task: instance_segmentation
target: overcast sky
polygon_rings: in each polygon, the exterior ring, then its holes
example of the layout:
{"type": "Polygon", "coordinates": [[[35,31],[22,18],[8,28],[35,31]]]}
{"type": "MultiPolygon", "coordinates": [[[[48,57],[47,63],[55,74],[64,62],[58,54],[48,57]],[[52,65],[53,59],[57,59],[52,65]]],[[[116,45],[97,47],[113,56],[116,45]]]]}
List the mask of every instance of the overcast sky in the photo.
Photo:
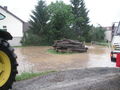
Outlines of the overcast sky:
{"type": "MultiPolygon", "coordinates": [[[[85,0],[86,6],[89,11],[89,15],[91,24],[98,25],[96,24],[101,24],[103,26],[109,26],[113,23],[111,22],[116,22],[117,20],[117,23],[120,19],[120,0],[85,0]]],[[[34,10],[34,6],[37,5],[37,1],[39,0],[0,0],[0,5],[4,6],[8,6],[8,10],[15,14],[16,15],[20,18],[25,21],[28,21],[30,19],[29,15],[31,14],[31,10],[34,10]]],[[[48,4],[52,1],[57,1],[55,0],[46,0],[47,4],[48,4]]],[[[63,0],[65,3],[69,4],[69,0],[63,0]]]]}

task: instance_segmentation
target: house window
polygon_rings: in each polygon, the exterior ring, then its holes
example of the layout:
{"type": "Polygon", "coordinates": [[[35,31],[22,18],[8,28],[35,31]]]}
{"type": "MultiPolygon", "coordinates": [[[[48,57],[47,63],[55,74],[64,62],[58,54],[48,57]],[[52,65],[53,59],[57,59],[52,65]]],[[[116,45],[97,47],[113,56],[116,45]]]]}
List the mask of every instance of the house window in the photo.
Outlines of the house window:
{"type": "Polygon", "coordinates": [[[3,30],[6,31],[7,31],[7,26],[3,26],[3,30]]]}
{"type": "Polygon", "coordinates": [[[7,26],[3,26],[3,29],[7,29],[7,26]]]}
{"type": "Polygon", "coordinates": [[[0,20],[2,20],[6,17],[4,15],[0,13],[0,20]]]}

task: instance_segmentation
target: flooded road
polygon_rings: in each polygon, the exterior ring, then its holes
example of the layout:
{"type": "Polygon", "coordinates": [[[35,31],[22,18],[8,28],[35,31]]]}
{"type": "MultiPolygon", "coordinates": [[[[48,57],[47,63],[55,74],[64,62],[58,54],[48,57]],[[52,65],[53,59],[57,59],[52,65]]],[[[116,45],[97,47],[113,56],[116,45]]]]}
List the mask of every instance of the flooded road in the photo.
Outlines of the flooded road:
{"type": "Polygon", "coordinates": [[[110,48],[103,46],[88,46],[88,48],[89,48],[87,53],[83,53],[69,54],[60,54],[62,55],[56,54],[52,54],[47,52],[48,50],[49,49],[53,47],[45,47],[39,46],[41,47],[28,47],[16,48],[15,51],[16,55],[17,53],[18,58],[19,68],[18,66],[19,73],[24,72],[40,72],[54,70],[61,70],[72,69],[81,68],[98,67],[115,67],[115,63],[112,63],[110,60],[110,48]]]}

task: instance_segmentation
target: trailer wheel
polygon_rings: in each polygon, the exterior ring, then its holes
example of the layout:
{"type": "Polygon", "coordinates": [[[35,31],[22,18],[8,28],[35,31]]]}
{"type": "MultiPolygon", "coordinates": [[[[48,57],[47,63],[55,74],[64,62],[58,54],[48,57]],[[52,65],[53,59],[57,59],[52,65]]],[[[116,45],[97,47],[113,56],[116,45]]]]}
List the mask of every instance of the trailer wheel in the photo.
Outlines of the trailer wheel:
{"type": "Polygon", "coordinates": [[[116,58],[111,57],[111,62],[116,62],[116,58]]]}

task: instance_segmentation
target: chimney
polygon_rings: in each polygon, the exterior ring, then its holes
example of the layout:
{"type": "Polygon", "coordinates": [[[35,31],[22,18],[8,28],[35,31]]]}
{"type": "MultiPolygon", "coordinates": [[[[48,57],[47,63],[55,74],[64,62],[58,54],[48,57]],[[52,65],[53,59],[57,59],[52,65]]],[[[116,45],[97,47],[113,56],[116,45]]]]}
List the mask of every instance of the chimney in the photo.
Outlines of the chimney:
{"type": "Polygon", "coordinates": [[[4,6],[4,9],[7,10],[9,8],[6,6],[4,6]]]}

